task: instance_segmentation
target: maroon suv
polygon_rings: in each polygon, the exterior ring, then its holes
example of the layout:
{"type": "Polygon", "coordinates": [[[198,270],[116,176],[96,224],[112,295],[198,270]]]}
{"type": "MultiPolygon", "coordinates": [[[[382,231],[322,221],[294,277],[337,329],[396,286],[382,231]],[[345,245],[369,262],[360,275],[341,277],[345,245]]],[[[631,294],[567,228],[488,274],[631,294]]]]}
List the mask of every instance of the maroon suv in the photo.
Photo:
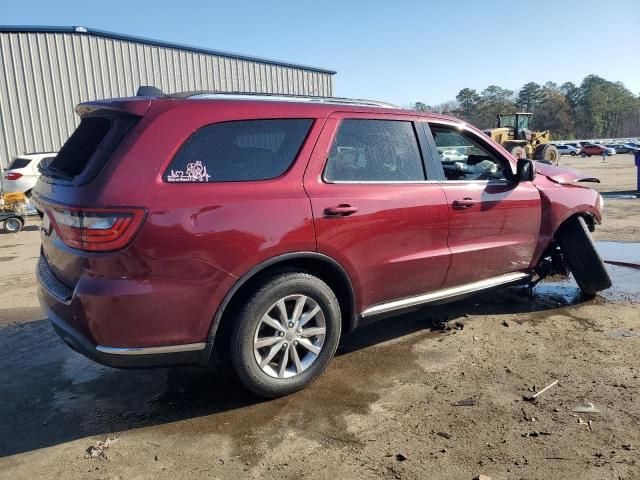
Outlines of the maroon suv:
{"type": "Polygon", "coordinates": [[[516,159],[478,130],[455,118],[403,110],[374,102],[327,98],[293,98],[206,94],[158,95],[79,104],[80,125],[53,160],[41,167],[42,175],[32,194],[42,218],[42,250],[37,269],[41,303],[58,333],[72,348],[101,363],[122,368],[191,363],[206,365],[215,354],[229,359],[242,384],[261,396],[280,396],[306,386],[323,372],[335,352],[341,334],[368,322],[430,303],[441,303],[496,286],[532,282],[548,274],[571,271],[582,289],[590,295],[611,285],[588,231],[601,221],[602,198],[582,182],[595,180],[558,167],[516,159]],[[446,150],[460,152],[454,159],[441,154],[446,150]]]}

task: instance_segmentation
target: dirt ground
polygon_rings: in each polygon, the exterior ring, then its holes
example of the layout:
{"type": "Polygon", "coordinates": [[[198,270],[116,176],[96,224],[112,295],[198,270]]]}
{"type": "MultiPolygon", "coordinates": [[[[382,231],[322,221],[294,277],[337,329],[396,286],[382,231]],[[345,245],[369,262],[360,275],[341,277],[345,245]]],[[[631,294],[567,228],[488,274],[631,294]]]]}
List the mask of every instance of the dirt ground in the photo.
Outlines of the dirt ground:
{"type": "MultiPolygon", "coordinates": [[[[384,320],[346,337],[328,371],[310,388],[281,400],[262,401],[247,395],[223,369],[182,368],[127,371],[100,366],[71,351],[54,333],[37,305],[34,271],[38,253],[38,227],[34,223],[18,235],[0,236],[0,479],[65,478],[82,479],[213,478],[333,478],[472,479],[481,474],[500,479],[640,479],[640,314],[640,270],[609,265],[615,287],[592,300],[583,298],[572,280],[540,283],[531,297],[525,288],[509,288],[444,306],[384,320]],[[99,457],[84,458],[88,447],[108,438],[116,439],[99,457]],[[575,413],[574,408],[590,401],[600,413],[575,413]],[[533,403],[522,398],[558,380],[533,403]],[[441,331],[445,320],[450,330],[441,331]]],[[[605,259],[640,262],[639,238],[640,199],[616,198],[607,193],[604,224],[595,233],[605,259]]],[[[618,155],[601,164],[601,158],[577,159],[562,157],[562,164],[600,176],[602,183],[594,186],[603,193],[635,190],[635,170],[631,155],[618,155]]]]}

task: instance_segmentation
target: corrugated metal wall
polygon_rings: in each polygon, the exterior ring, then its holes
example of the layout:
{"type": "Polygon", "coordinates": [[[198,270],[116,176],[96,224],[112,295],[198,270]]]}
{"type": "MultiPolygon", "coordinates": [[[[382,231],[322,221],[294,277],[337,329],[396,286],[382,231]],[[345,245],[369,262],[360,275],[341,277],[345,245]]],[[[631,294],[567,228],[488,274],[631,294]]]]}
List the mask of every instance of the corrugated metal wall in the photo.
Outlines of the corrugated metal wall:
{"type": "Polygon", "coordinates": [[[139,85],[154,85],[166,92],[195,90],[246,91],[255,92],[331,96],[333,91],[332,74],[323,72],[152,45],[80,33],[0,32],[0,157],[5,167],[13,156],[24,153],[57,151],[79,123],[73,107],[80,102],[104,98],[134,95],[139,85]]]}

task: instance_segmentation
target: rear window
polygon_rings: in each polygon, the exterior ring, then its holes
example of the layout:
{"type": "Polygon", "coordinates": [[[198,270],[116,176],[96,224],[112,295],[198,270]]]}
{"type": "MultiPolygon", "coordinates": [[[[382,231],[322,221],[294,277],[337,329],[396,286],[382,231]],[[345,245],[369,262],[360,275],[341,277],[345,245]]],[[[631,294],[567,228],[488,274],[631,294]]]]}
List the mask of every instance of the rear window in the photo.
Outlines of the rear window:
{"type": "Polygon", "coordinates": [[[139,119],[139,117],[123,114],[111,113],[101,113],[82,118],[80,124],[62,147],[56,157],[44,165],[43,173],[49,176],[69,180],[83,174],[90,164],[91,168],[85,177],[96,173],[107,161],[126,134],[139,119]]]}
{"type": "Polygon", "coordinates": [[[249,120],[218,123],[202,127],[190,136],[177,152],[163,176],[164,182],[173,183],[225,182],[265,180],[280,176],[292,165],[312,125],[313,119],[269,119],[267,120],[249,120]]]}
{"type": "Polygon", "coordinates": [[[11,164],[9,165],[8,170],[21,169],[26,167],[30,164],[31,160],[30,159],[20,158],[15,158],[11,164]]]}
{"type": "Polygon", "coordinates": [[[88,117],[82,119],[78,127],[64,145],[54,160],[49,164],[49,168],[54,171],[62,173],[67,176],[74,177],[82,173],[89,160],[105,137],[109,131],[111,126],[111,119],[104,117],[88,117]]]}

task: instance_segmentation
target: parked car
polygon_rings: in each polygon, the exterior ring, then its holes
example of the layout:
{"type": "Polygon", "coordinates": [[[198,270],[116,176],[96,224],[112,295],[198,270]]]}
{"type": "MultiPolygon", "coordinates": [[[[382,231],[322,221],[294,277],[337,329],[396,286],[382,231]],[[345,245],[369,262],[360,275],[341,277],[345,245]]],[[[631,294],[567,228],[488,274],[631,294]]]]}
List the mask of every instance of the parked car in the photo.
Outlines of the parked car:
{"type": "Polygon", "coordinates": [[[214,357],[227,358],[242,384],[258,395],[275,398],[305,387],[324,371],[334,354],[341,336],[377,319],[500,286],[526,284],[543,275],[572,272],[581,290],[591,295],[612,285],[588,232],[602,221],[602,196],[588,187],[591,177],[550,165],[516,158],[480,131],[455,118],[404,110],[384,104],[356,100],[204,94],[159,95],[83,103],[76,110],[82,118],[79,126],[44,172],[33,191],[33,200],[42,216],[42,247],[37,269],[40,302],[57,332],[72,348],[101,363],[122,368],[193,363],[206,366],[214,357]],[[444,162],[436,149],[449,145],[464,146],[468,156],[464,161],[444,162]]]}
{"type": "Polygon", "coordinates": [[[614,143],[616,144],[607,144],[606,147],[614,149],[616,153],[620,153],[620,154],[633,152],[635,150],[632,146],[624,144],[614,143]]]}
{"type": "Polygon", "coordinates": [[[615,154],[615,150],[606,147],[602,145],[596,144],[588,144],[584,145],[580,151],[580,157],[590,157],[593,155],[602,155],[604,150],[606,156],[610,156],[615,154]]]}
{"type": "Polygon", "coordinates": [[[575,156],[579,154],[580,150],[580,149],[577,148],[567,144],[564,144],[560,145],[556,145],[556,147],[562,156],[563,155],[568,155],[575,156]]]}
{"type": "Polygon", "coordinates": [[[14,158],[12,162],[5,171],[3,186],[3,190],[7,193],[12,193],[17,192],[26,194],[29,196],[40,174],[38,166],[43,160],[48,161],[56,156],[56,152],[48,152],[46,153],[37,153],[22,155],[14,158]]]}
{"type": "Polygon", "coordinates": [[[443,160],[454,161],[463,161],[467,159],[467,155],[458,149],[451,148],[449,149],[443,149],[440,154],[443,160]]]}

